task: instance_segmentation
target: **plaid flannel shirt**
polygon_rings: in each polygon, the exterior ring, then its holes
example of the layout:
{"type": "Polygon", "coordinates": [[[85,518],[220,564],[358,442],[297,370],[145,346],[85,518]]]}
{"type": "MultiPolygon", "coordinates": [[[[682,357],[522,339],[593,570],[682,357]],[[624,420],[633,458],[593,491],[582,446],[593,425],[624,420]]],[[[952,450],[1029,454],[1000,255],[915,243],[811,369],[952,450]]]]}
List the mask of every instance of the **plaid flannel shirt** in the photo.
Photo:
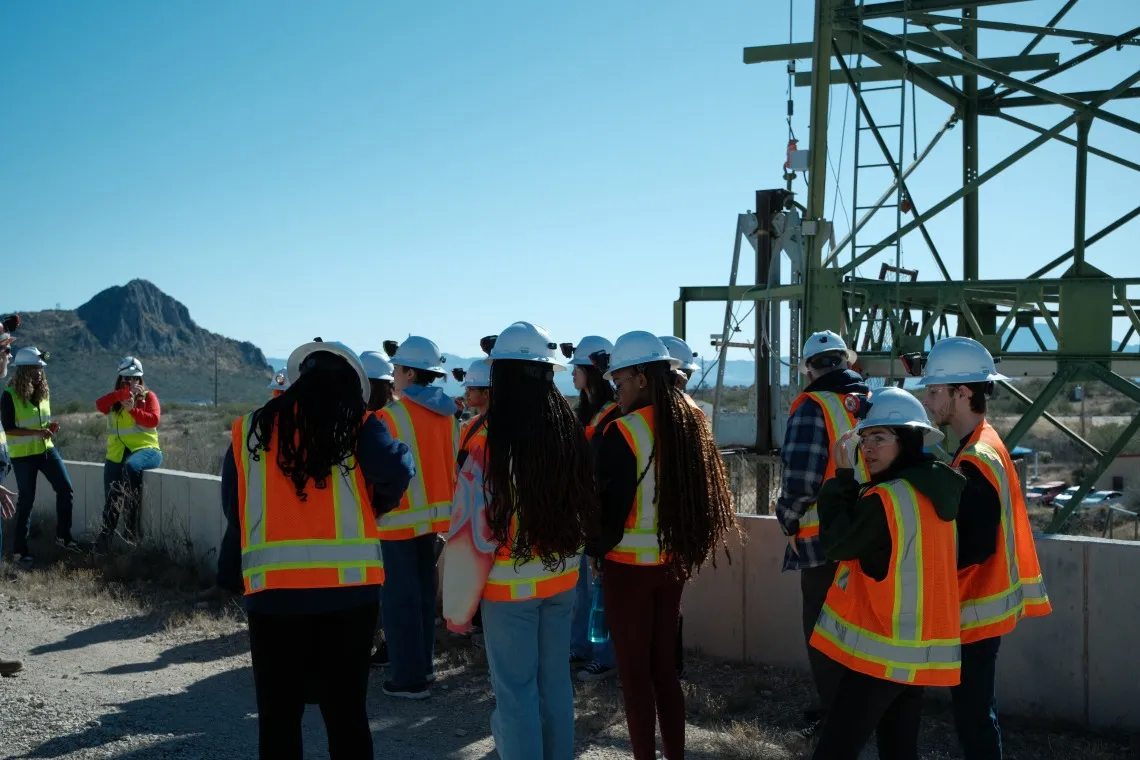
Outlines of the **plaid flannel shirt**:
{"type": "MultiPolygon", "coordinates": [[[[781,493],[776,504],[776,515],[786,536],[793,536],[798,532],[800,519],[815,500],[822,485],[830,454],[828,433],[823,413],[816,403],[804,403],[790,416],[781,455],[783,468],[781,493]]],[[[805,540],[795,539],[795,552],[790,545],[786,547],[782,570],[801,570],[825,565],[828,561],[824,555],[819,537],[815,536],[805,540]]]]}

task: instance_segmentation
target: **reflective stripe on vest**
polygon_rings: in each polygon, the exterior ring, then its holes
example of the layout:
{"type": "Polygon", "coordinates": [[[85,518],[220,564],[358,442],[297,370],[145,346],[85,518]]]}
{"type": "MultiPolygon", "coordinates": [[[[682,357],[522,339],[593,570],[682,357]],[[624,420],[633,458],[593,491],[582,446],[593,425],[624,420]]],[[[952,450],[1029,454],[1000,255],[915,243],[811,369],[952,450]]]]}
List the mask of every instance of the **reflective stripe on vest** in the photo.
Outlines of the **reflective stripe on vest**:
{"type": "MultiPolygon", "coordinates": [[[[332,538],[293,537],[282,539],[267,538],[267,513],[282,512],[273,516],[284,524],[288,522],[288,509],[298,509],[297,505],[267,505],[269,467],[276,468],[273,451],[260,450],[258,459],[253,459],[245,443],[248,438],[251,415],[235,422],[232,432],[235,458],[238,463],[241,485],[239,489],[242,571],[247,594],[274,588],[318,588],[383,583],[383,564],[378,533],[372,520],[365,518],[371,511],[358,469],[333,468],[327,489],[317,489],[311,481],[307,489],[310,501],[299,503],[313,510],[321,509],[313,494],[331,495],[332,538]]],[[[277,470],[277,477],[285,477],[277,470]]]]}
{"type": "MultiPolygon", "coordinates": [[[[451,485],[441,491],[436,501],[429,501],[423,453],[417,439],[417,431],[406,405],[411,402],[400,400],[390,404],[376,414],[391,427],[390,434],[407,445],[414,458],[416,471],[398,507],[380,517],[379,524],[381,537],[386,540],[402,540],[448,529],[455,482],[455,464],[458,453],[458,436],[454,418],[447,418],[451,425],[451,440],[449,464],[451,485]]],[[[432,461],[431,467],[441,467],[442,463],[432,461]]]]}
{"type": "Polygon", "coordinates": [[[618,409],[617,404],[613,402],[606,402],[596,414],[592,418],[588,425],[584,426],[587,440],[591,440],[604,421],[606,417],[618,409]]]}
{"type": "Polygon", "coordinates": [[[956,588],[954,524],[939,519],[930,501],[901,479],[874,487],[866,493],[879,495],[886,511],[893,545],[888,575],[880,583],[866,576],[858,562],[842,562],[812,635],[811,645],[842,665],[872,677],[913,685],[956,685],[960,680],[961,651],[954,594],[956,588]]]}
{"type": "Polygon", "coordinates": [[[108,430],[107,452],[106,459],[117,464],[121,462],[127,450],[132,452],[147,449],[160,449],[157,428],[146,428],[138,425],[127,410],[121,409],[107,414],[108,430]]]}
{"type": "MultiPolygon", "coordinates": [[[[825,481],[833,477],[837,469],[831,459],[830,452],[838,438],[855,426],[856,421],[852,412],[848,411],[844,405],[846,395],[831,392],[802,393],[792,404],[789,414],[793,413],[806,401],[810,399],[816,402],[823,414],[828,435],[828,460],[823,479],[825,481]]],[[[803,541],[819,535],[819,516],[816,504],[812,501],[799,521],[799,529],[795,537],[803,541]]],[[[855,474],[857,482],[864,483],[869,480],[865,464],[858,455],[855,467],[855,474]]]]}
{"type": "MultiPolygon", "coordinates": [[[[500,546],[495,555],[495,559],[483,591],[483,598],[492,601],[524,601],[536,598],[546,598],[576,587],[579,565],[578,557],[567,558],[560,568],[553,571],[547,570],[538,558],[517,564],[511,556],[509,546],[500,546]]],[[[510,535],[512,544],[517,526],[517,516],[512,521],[510,535]]]]}
{"type": "Polygon", "coordinates": [[[988,422],[983,422],[974,432],[952,464],[969,462],[979,470],[998,494],[1001,510],[997,550],[985,562],[959,570],[960,618],[962,643],[970,643],[1012,632],[1021,616],[1043,616],[1052,611],[1041,573],[1026,509],[1012,460],[996,432],[988,422]]]}
{"type": "MultiPolygon", "coordinates": [[[[12,399],[15,413],[15,427],[31,430],[47,430],[52,421],[50,406],[50,399],[43,399],[38,406],[33,405],[18,396],[12,387],[8,387],[6,391],[12,399]]],[[[54,448],[54,443],[50,438],[46,440],[36,434],[26,434],[12,432],[8,434],[9,454],[11,458],[19,458],[44,454],[49,449],[54,448]]]]}
{"type": "Polygon", "coordinates": [[[659,565],[664,564],[659,543],[656,498],[656,475],[653,457],[654,437],[651,407],[644,407],[611,423],[618,426],[635,455],[637,472],[640,482],[635,495],[635,502],[625,526],[625,531],[618,545],[605,556],[609,559],[626,564],[645,565],[659,565]]]}

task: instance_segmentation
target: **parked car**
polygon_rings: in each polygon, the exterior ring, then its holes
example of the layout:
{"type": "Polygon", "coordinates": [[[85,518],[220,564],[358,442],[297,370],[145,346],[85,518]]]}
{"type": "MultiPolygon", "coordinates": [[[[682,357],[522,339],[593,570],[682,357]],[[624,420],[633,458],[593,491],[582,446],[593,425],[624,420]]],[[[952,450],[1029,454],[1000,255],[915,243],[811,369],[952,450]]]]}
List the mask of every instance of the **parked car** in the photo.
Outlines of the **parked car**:
{"type": "Polygon", "coordinates": [[[1027,487],[1026,492],[1026,502],[1032,504],[1041,504],[1046,505],[1050,504],[1057,495],[1064,492],[1067,486],[1066,482],[1060,481],[1050,481],[1046,482],[1035,483],[1027,487]]]}
{"type": "MultiPolygon", "coordinates": [[[[1118,491],[1095,491],[1086,495],[1079,506],[1083,509],[1112,505],[1121,505],[1125,502],[1123,493],[1118,491]]],[[[1053,501],[1054,506],[1063,507],[1067,506],[1080,487],[1074,486],[1057,495],[1053,501]]]]}

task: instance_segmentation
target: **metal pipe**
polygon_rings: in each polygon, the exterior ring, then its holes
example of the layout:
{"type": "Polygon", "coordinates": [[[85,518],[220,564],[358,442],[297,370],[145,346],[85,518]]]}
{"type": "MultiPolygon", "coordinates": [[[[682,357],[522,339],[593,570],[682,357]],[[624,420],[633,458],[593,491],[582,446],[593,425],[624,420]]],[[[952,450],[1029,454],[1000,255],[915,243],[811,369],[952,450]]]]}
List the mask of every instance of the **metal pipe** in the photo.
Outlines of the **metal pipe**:
{"type": "MultiPolygon", "coordinates": [[[[964,186],[977,180],[979,169],[979,108],[978,77],[974,75],[962,75],[962,88],[964,95],[962,142],[962,176],[964,186]]],[[[977,280],[980,276],[980,219],[979,193],[977,189],[964,196],[962,212],[963,246],[963,280],[977,280]]],[[[964,45],[969,56],[976,57],[978,42],[977,27],[969,27],[964,45]]],[[[963,19],[976,19],[977,11],[974,7],[962,10],[963,19]]]]}
{"type": "Polygon", "coordinates": [[[1085,261],[1085,237],[1087,189],[1088,141],[1091,125],[1091,118],[1082,118],[1077,120],[1077,131],[1078,139],[1075,184],[1074,243],[1074,272],[1079,275],[1083,273],[1085,261]]]}
{"type": "MultiPolygon", "coordinates": [[[[1140,205],[1116,220],[1085,240],[1083,245],[1086,249],[1136,217],[1140,215],[1140,205]]],[[[1053,260],[1035,272],[1029,275],[1027,279],[1037,279],[1051,270],[1074,256],[1075,248],[1070,250],[1053,260]]]]}
{"type": "MultiPolygon", "coordinates": [[[[728,342],[732,325],[732,298],[726,298],[725,314],[722,333],[723,339],[718,351],[717,381],[714,393],[714,400],[712,420],[712,429],[714,437],[720,412],[728,342]]],[[[739,214],[734,241],[732,262],[729,283],[729,293],[735,287],[740,257],[742,241],[745,231],[746,214],[739,214]]]]}
{"type": "MultiPolygon", "coordinates": [[[[1140,164],[1122,158],[1113,154],[1090,146],[1088,149],[1089,153],[1134,170],[1140,172],[1140,164]]],[[[1004,113],[999,112],[992,114],[996,117],[1038,133],[1044,134],[1048,131],[1039,126],[1004,113]]],[[[1052,138],[1074,147],[1078,146],[1076,141],[1059,133],[1052,138]]]]}
{"type": "MultiPolygon", "coordinates": [[[[1026,83],[1031,85],[1035,85],[1072,68],[1104,52],[1124,43],[1140,34],[1140,27],[1136,27],[1114,38],[1110,41],[1103,42],[1052,69],[1030,78],[1026,83]]],[[[1010,88],[995,96],[999,99],[1003,98],[1014,92],[1016,88],[1010,88]]]]}

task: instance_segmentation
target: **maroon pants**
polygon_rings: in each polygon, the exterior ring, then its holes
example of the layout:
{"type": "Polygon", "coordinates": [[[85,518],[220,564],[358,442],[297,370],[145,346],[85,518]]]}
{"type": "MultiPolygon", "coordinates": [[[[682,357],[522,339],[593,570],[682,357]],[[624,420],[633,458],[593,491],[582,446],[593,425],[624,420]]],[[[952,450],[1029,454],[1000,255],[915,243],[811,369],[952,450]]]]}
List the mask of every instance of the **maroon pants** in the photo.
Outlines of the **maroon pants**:
{"type": "Polygon", "coordinates": [[[684,756],[685,728],[685,704],[677,670],[675,657],[680,601],[684,584],[671,575],[667,567],[637,566],[609,561],[605,563],[604,576],[605,612],[615,651],[634,760],[653,760],[656,756],[655,727],[659,718],[665,758],[669,760],[682,760],[684,756]]]}

